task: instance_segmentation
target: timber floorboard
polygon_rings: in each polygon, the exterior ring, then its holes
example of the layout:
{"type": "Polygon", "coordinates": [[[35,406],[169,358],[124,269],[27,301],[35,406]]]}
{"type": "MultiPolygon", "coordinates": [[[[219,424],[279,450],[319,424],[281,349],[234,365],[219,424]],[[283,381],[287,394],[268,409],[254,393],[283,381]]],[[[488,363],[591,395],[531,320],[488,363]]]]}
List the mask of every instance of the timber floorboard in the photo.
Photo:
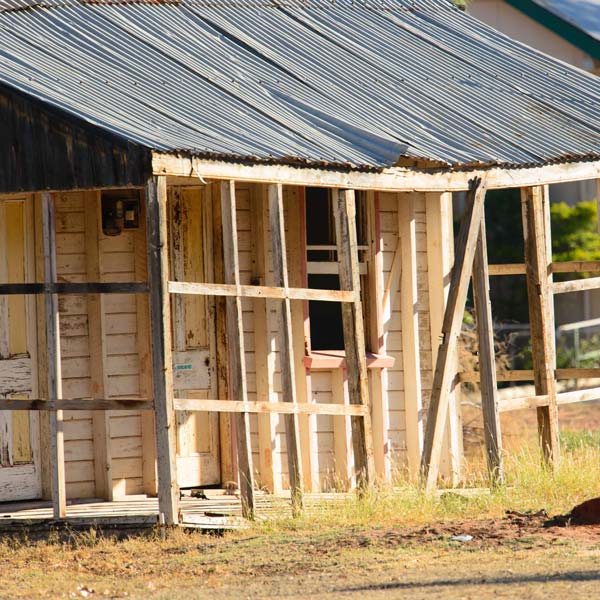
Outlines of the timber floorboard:
{"type": "MultiPolygon", "coordinates": [[[[66,520],[54,521],[51,502],[35,501],[0,503],[0,537],[4,534],[52,529],[63,527],[73,530],[83,530],[95,527],[117,530],[122,529],[150,529],[157,525],[159,511],[157,498],[136,496],[108,502],[96,499],[69,501],[66,510],[66,520]]],[[[181,524],[184,528],[212,530],[234,529],[244,527],[247,522],[242,517],[242,505],[238,496],[228,494],[223,490],[203,490],[206,497],[202,498],[183,496],[180,501],[181,524]]],[[[291,515],[291,503],[289,494],[277,496],[256,492],[258,519],[279,518],[291,515]]],[[[317,510],[325,503],[340,501],[347,498],[348,494],[307,494],[307,510],[317,510]]]]}

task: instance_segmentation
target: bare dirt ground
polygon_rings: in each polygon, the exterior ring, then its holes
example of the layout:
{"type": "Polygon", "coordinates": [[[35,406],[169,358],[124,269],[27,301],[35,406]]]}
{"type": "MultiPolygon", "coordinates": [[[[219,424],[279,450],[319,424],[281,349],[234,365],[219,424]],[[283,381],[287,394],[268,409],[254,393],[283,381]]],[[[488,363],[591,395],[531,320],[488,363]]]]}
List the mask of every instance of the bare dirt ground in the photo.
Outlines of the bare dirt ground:
{"type": "Polygon", "coordinates": [[[156,598],[167,599],[200,598],[480,598],[571,598],[596,597],[600,588],[600,527],[544,527],[545,515],[512,514],[498,519],[480,519],[388,528],[339,528],[318,532],[241,532],[221,538],[177,532],[165,540],[132,539],[120,542],[77,537],[69,545],[35,544],[4,544],[0,553],[0,598],[156,598]],[[473,536],[471,541],[455,541],[457,536],[473,536]]]}

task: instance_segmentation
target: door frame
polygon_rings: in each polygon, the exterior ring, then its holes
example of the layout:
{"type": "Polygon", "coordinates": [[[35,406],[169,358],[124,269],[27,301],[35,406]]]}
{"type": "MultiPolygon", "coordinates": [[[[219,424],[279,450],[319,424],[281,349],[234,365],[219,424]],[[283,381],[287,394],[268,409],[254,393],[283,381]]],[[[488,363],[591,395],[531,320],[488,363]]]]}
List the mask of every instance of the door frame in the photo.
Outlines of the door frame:
{"type": "MultiPolygon", "coordinates": [[[[0,467],[0,501],[14,501],[40,499],[43,492],[40,441],[40,418],[39,411],[28,411],[32,462],[8,467],[0,467]]],[[[35,215],[34,196],[29,194],[22,195],[0,196],[0,245],[6,238],[6,205],[10,203],[23,203],[24,278],[26,282],[36,280],[35,215]]],[[[25,295],[26,334],[27,353],[29,353],[31,385],[30,398],[39,398],[38,365],[38,331],[36,295],[25,295]]],[[[9,296],[2,296],[0,300],[0,318],[8,322],[9,296]]],[[[0,280],[8,281],[7,265],[0,261],[0,280]]],[[[12,420],[13,411],[1,411],[0,421],[12,420]]],[[[14,393],[9,396],[15,398],[22,394],[14,393]]]]}

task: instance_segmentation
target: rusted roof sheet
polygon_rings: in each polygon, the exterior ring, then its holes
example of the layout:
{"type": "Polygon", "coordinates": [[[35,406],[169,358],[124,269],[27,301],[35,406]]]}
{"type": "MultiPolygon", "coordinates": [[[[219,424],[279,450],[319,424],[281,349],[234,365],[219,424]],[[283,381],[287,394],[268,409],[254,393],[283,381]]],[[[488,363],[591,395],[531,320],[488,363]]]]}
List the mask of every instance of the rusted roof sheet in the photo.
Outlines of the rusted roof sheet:
{"type": "Polygon", "coordinates": [[[88,2],[52,0],[0,0],[0,82],[144,147],[167,152],[187,152],[198,156],[371,168],[392,166],[402,159],[416,159],[443,165],[534,165],[553,161],[600,157],[600,80],[505,37],[443,0],[230,1],[181,0],[177,2],[88,2]]]}

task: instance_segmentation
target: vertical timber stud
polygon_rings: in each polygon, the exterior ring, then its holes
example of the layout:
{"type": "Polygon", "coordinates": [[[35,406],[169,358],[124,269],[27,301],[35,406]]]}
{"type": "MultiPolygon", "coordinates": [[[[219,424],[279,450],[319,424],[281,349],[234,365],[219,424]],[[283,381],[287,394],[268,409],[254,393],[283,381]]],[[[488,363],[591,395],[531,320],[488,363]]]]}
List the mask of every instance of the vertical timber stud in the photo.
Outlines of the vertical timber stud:
{"type": "Polygon", "coordinates": [[[504,473],[500,421],[498,407],[493,325],[489,289],[489,280],[485,220],[484,214],[482,216],[479,235],[474,260],[472,280],[478,335],[478,350],[484,434],[488,468],[492,484],[502,484],[504,480],[504,473]]]}
{"type": "MultiPolygon", "coordinates": [[[[230,393],[233,400],[247,402],[247,388],[245,362],[245,352],[241,296],[226,297],[227,326],[230,374],[230,393]]],[[[226,284],[240,285],[236,212],[235,181],[223,181],[221,185],[221,205],[223,234],[224,275],[226,284]]],[[[236,413],[235,418],[242,511],[246,518],[254,518],[255,507],[249,413],[236,413]]]]}
{"type": "MultiPolygon", "coordinates": [[[[281,184],[271,184],[268,189],[269,213],[272,245],[273,277],[275,286],[282,287],[287,291],[289,285],[283,204],[283,189],[281,184]]],[[[297,404],[292,325],[291,304],[288,297],[279,302],[280,326],[279,332],[282,381],[282,401],[297,404]]],[[[297,514],[302,509],[303,501],[303,486],[302,461],[299,442],[300,438],[299,419],[297,414],[285,414],[286,443],[289,475],[293,514],[297,514]]]]}
{"type": "MultiPolygon", "coordinates": [[[[273,386],[275,367],[275,353],[272,347],[271,300],[263,298],[252,298],[254,326],[254,345],[257,401],[274,401],[273,386]]],[[[250,189],[250,201],[252,236],[253,269],[252,273],[253,281],[262,285],[272,285],[268,264],[268,253],[267,248],[269,244],[267,187],[261,184],[253,184],[250,189]]],[[[279,494],[282,490],[280,455],[276,450],[276,431],[279,415],[273,413],[257,414],[258,427],[259,469],[261,486],[272,493],[279,494]]]]}
{"type": "Polygon", "coordinates": [[[545,213],[549,210],[547,188],[537,186],[522,189],[523,228],[524,232],[526,269],[534,377],[536,395],[549,395],[549,406],[537,407],[538,431],[545,462],[553,466],[558,464],[559,450],[558,414],[556,396],[556,383],[554,378],[555,360],[555,348],[552,287],[548,269],[552,257],[549,253],[547,240],[550,234],[545,213]]]}
{"type": "MultiPolygon", "coordinates": [[[[367,205],[369,248],[368,288],[369,324],[368,328],[369,350],[379,354],[385,354],[384,327],[384,291],[383,238],[381,232],[379,192],[367,192],[367,205]]],[[[386,482],[391,482],[391,462],[389,436],[388,374],[386,369],[370,369],[370,390],[375,471],[378,478],[386,482]]]]}
{"type": "Polygon", "coordinates": [[[168,271],[169,267],[167,225],[167,191],[166,176],[155,176],[148,181],[146,187],[146,210],[148,245],[148,272],[150,284],[150,299],[153,387],[156,434],[159,513],[165,525],[178,525],[178,506],[179,500],[176,467],[176,430],[173,396],[173,381],[171,347],[170,299],[168,289],[168,271]]]}
{"type": "MultiPolygon", "coordinates": [[[[355,302],[342,304],[343,333],[350,400],[350,404],[358,404],[370,408],[369,397],[369,389],[361,298],[359,263],[357,243],[355,194],[353,190],[332,190],[339,269],[340,289],[355,292],[355,302]]],[[[358,490],[363,490],[374,483],[375,472],[372,445],[372,436],[370,411],[362,417],[351,417],[358,490]]]]}
{"type": "MultiPolygon", "coordinates": [[[[58,295],[46,293],[45,298],[47,371],[48,391],[48,399],[53,400],[58,400],[62,398],[61,356],[58,299],[58,295]]],[[[61,519],[66,517],[66,495],[64,449],[63,411],[51,411],[50,418],[50,442],[52,466],[51,479],[53,513],[54,519],[61,519]]],[[[42,222],[44,257],[44,280],[46,284],[53,284],[57,281],[56,260],[55,223],[53,199],[50,193],[44,192],[42,196],[42,222]]]]}
{"type": "Polygon", "coordinates": [[[418,299],[417,274],[417,253],[415,207],[415,197],[414,192],[400,196],[398,207],[398,226],[401,256],[401,271],[400,298],[402,322],[402,346],[406,424],[406,435],[409,475],[418,477],[423,444],[422,394],[421,379],[419,329],[417,305],[418,299]]]}
{"type": "MultiPolygon", "coordinates": [[[[104,298],[102,294],[89,294],[87,298],[89,348],[91,365],[95,365],[91,371],[91,390],[93,398],[107,398],[108,387],[106,333],[104,298]]],[[[110,447],[110,411],[93,411],[92,418],[94,453],[95,493],[96,497],[108,500],[113,500],[112,469],[110,447]]],[[[100,282],[102,271],[100,265],[99,237],[101,213],[101,192],[91,192],[86,198],[85,222],[86,260],[86,276],[88,282],[100,282]]]]}
{"type": "Polygon", "coordinates": [[[446,422],[450,394],[453,386],[456,373],[455,357],[461,328],[477,242],[479,236],[486,189],[480,178],[471,181],[457,242],[455,260],[451,278],[450,290],[442,327],[442,342],[438,351],[435,369],[421,464],[421,475],[426,489],[430,491],[435,487],[439,470],[443,439],[446,422]]]}

